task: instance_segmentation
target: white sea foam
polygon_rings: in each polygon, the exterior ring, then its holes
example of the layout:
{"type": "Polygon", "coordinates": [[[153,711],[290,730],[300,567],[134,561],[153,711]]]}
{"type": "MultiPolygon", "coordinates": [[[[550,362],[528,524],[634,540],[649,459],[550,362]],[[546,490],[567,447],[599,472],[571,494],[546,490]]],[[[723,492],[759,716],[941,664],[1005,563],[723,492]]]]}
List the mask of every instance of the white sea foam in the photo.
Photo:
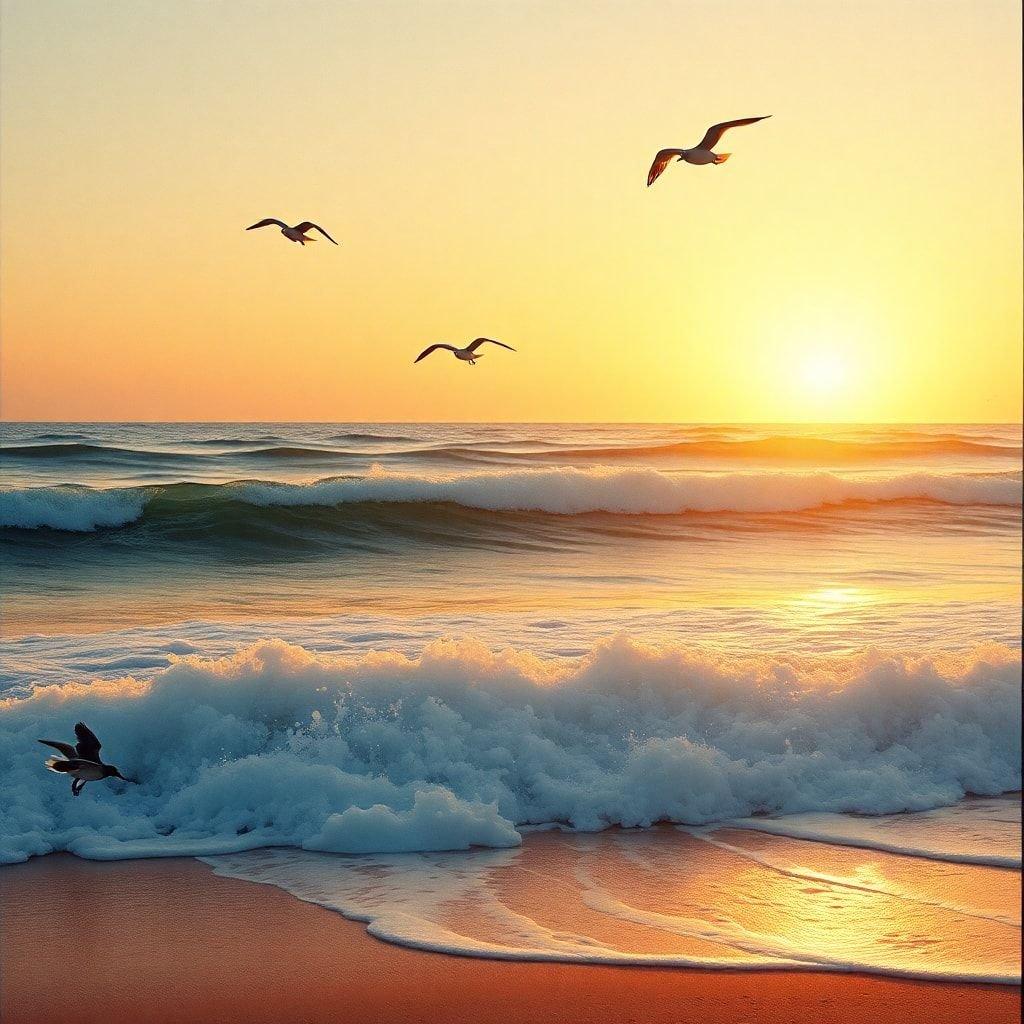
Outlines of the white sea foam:
{"type": "Polygon", "coordinates": [[[1020,655],[996,646],[942,662],[870,656],[803,667],[789,660],[726,661],[676,647],[650,648],[621,639],[600,644],[586,657],[543,660],[515,649],[495,652],[476,642],[433,642],[417,658],[390,651],[348,656],[317,655],[277,640],[211,662],[187,655],[149,676],[39,687],[0,703],[0,859],[8,862],[60,849],[98,858],[214,853],[282,845],[337,852],[394,851],[513,846],[521,840],[515,826],[556,820],[586,831],[667,821],[699,824],[761,813],[840,812],[875,814],[950,805],[967,793],[995,794],[1020,788],[1020,655]],[[104,755],[141,784],[93,783],[75,800],[61,780],[43,770],[39,737],[66,739],[77,720],[85,720],[105,740],[104,755]]]}
{"type": "MultiPolygon", "coordinates": [[[[852,879],[834,879],[800,869],[779,872],[770,854],[754,857],[725,843],[697,849],[682,836],[655,831],[530,837],[522,847],[504,851],[348,858],[277,849],[203,859],[220,875],[279,887],[301,899],[367,923],[370,935],[398,944],[457,955],[498,959],[765,970],[865,971],[897,977],[1019,983],[1019,920],[929,898],[915,886],[915,877],[887,880],[887,856],[874,854],[850,865],[852,879]]],[[[989,901],[1009,880],[994,878],[991,869],[942,866],[951,885],[989,901]]]]}
{"type": "Polygon", "coordinates": [[[478,472],[441,476],[392,472],[376,467],[365,477],[324,480],[313,484],[257,483],[239,486],[235,495],[248,502],[270,505],[332,505],[356,502],[446,502],[492,511],[536,511],[567,515],[597,512],[632,514],[674,514],[688,511],[769,513],[798,511],[851,501],[929,500],[953,504],[1020,505],[1020,482],[1012,473],[984,476],[919,472],[870,476],[841,475],[828,472],[793,473],[673,474],[649,468],[619,469],[566,467],[478,472]]]}
{"type": "Polygon", "coordinates": [[[790,815],[784,818],[747,818],[736,821],[735,826],[775,835],[840,845],[882,850],[887,852],[944,861],[1004,867],[1021,867],[1020,832],[1021,824],[1019,804],[1012,808],[1000,801],[997,815],[985,814],[985,802],[979,800],[977,809],[970,803],[937,812],[923,812],[905,820],[816,813],[790,815]]]}

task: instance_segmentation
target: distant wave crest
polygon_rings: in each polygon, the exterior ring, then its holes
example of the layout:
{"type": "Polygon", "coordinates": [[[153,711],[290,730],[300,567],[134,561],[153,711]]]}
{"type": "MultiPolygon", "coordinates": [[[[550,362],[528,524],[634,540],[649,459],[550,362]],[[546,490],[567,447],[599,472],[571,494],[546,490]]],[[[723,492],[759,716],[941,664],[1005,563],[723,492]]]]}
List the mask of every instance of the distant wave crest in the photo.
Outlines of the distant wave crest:
{"type": "Polygon", "coordinates": [[[268,434],[248,437],[164,438],[171,450],[112,445],[73,434],[38,434],[25,444],[0,445],[0,457],[22,461],[49,460],[143,466],[150,462],[194,461],[197,466],[224,458],[323,462],[329,460],[364,459],[373,454],[432,461],[443,459],[457,462],[499,459],[514,462],[561,459],[577,462],[597,459],[636,460],[668,458],[743,462],[757,460],[783,464],[848,464],[957,456],[1021,460],[1021,445],[953,435],[934,436],[911,433],[898,439],[844,439],[795,434],[747,438],[732,438],[709,435],[645,444],[575,444],[533,436],[508,439],[481,438],[423,443],[407,435],[389,433],[347,432],[328,435],[309,443],[283,443],[282,435],[268,434]],[[381,446],[398,446],[382,452],[381,446]]]}
{"type": "Polygon", "coordinates": [[[1014,474],[976,475],[933,474],[920,472],[856,478],[827,472],[791,473],[670,474],[647,468],[616,469],[559,467],[550,469],[487,471],[435,477],[377,470],[363,477],[326,479],[312,484],[258,483],[237,485],[234,492],[238,499],[258,505],[277,506],[334,505],[358,502],[448,503],[492,511],[521,511],[571,515],[601,512],[635,515],[695,512],[794,512],[853,501],[876,502],[919,500],[955,504],[1021,505],[1020,481],[1014,474]]]}
{"type": "Polygon", "coordinates": [[[208,517],[243,505],[253,509],[364,507],[368,517],[378,505],[452,505],[493,512],[541,513],[565,516],[599,513],[627,515],[672,515],[684,513],[734,513],[767,514],[805,511],[850,503],[931,502],[953,505],[1021,506],[1020,476],[1013,473],[978,475],[917,472],[867,476],[814,472],[772,472],[716,474],[671,474],[648,468],[560,468],[516,469],[443,475],[392,472],[377,468],[364,476],[331,478],[305,484],[254,481],[214,485],[180,484],[141,488],[92,489],[84,486],[9,488],[0,491],[0,527],[81,532],[127,525],[143,517],[169,519],[202,513],[208,517]]]}
{"type": "Polygon", "coordinates": [[[1022,448],[957,437],[924,437],[887,441],[858,441],[795,435],[774,435],[769,437],[748,439],[710,439],[644,446],[596,447],[562,450],[559,454],[564,457],[607,457],[684,456],[731,459],[760,459],[797,462],[830,460],[840,462],[882,460],[936,456],[993,456],[1020,459],[1022,448]]]}

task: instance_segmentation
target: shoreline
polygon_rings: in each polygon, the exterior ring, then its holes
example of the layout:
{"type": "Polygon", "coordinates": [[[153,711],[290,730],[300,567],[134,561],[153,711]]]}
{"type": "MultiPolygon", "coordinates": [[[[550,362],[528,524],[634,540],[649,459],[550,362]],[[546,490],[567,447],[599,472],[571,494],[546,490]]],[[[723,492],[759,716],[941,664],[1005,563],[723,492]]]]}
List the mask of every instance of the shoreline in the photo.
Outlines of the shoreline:
{"type": "Polygon", "coordinates": [[[411,949],[373,939],[362,924],[263,884],[226,878],[194,858],[101,862],[85,861],[68,854],[52,854],[0,869],[0,966],[0,1017],[9,1024],[34,1024],[67,1017],[70,1004],[78,1021],[112,1024],[161,1024],[189,1020],[201,1024],[245,1024],[368,1020],[399,1023],[444,1019],[449,1024],[542,1020],[566,1024],[600,1021],[667,1023],[698,1016],[713,1024],[737,1024],[768,1019],[799,1024],[878,1021],[1008,1024],[1020,1020],[1020,986],[900,980],[875,975],[794,971],[702,970],[487,960],[411,949]],[[67,941],[76,930],[84,941],[67,941]]]}

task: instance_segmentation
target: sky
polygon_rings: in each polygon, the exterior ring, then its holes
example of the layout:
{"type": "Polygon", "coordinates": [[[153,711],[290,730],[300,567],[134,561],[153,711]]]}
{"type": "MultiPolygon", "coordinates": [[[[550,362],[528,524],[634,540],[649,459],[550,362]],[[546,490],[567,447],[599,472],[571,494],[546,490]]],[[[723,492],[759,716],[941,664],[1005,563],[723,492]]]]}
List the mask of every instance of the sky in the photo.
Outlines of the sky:
{"type": "Polygon", "coordinates": [[[620,421],[624,422],[1020,421],[1022,398],[1020,12],[1012,0],[705,0],[678,2],[582,0],[393,0],[342,2],[239,0],[2,0],[0,81],[0,417],[10,420],[620,421]],[[772,119],[728,133],[717,148],[734,156],[720,167],[673,166],[648,190],[646,172],[659,147],[695,145],[711,122],[766,113],[772,119]],[[294,245],[272,229],[243,230],[266,216],[320,222],[341,244],[294,245]],[[462,344],[484,334],[518,349],[492,349],[473,367],[440,352],[413,366],[418,351],[437,340],[462,344]]]}

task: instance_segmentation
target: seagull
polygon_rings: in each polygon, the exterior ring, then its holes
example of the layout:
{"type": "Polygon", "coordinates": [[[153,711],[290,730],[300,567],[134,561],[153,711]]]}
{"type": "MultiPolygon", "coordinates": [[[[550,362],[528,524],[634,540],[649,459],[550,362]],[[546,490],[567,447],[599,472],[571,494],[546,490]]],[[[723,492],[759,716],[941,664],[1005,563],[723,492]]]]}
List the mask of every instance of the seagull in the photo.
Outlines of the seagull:
{"type": "Polygon", "coordinates": [[[731,154],[727,153],[717,154],[712,151],[726,131],[731,128],[752,124],[771,116],[772,115],[744,118],[720,123],[710,127],[701,141],[696,147],[689,149],[663,149],[657,153],[649,171],[647,184],[649,188],[664,171],[673,158],[695,165],[718,164],[724,163],[731,154]]]}
{"type": "Polygon", "coordinates": [[[272,225],[279,226],[283,235],[290,240],[303,245],[307,242],[315,242],[315,238],[308,237],[307,232],[312,229],[317,230],[335,245],[339,244],[321,227],[313,222],[305,221],[294,226],[289,226],[276,218],[267,218],[246,228],[246,231],[272,225]]]}
{"type": "Polygon", "coordinates": [[[476,339],[464,348],[457,348],[448,344],[440,343],[432,345],[425,349],[413,362],[418,362],[437,349],[446,349],[451,351],[457,359],[467,362],[471,365],[475,365],[477,359],[483,355],[476,350],[484,343],[488,342],[515,352],[514,348],[496,340],[481,337],[476,339]]]}
{"type": "Polygon", "coordinates": [[[53,747],[62,754],[63,759],[52,754],[45,763],[49,770],[70,775],[72,779],[71,791],[73,796],[77,797],[86,783],[110,777],[115,777],[127,782],[135,781],[123,776],[115,766],[103,763],[98,755],[102,745],[93,732],[83,722],[75,724],[76,744],[41,739],[37,742],[53,747]]]}

